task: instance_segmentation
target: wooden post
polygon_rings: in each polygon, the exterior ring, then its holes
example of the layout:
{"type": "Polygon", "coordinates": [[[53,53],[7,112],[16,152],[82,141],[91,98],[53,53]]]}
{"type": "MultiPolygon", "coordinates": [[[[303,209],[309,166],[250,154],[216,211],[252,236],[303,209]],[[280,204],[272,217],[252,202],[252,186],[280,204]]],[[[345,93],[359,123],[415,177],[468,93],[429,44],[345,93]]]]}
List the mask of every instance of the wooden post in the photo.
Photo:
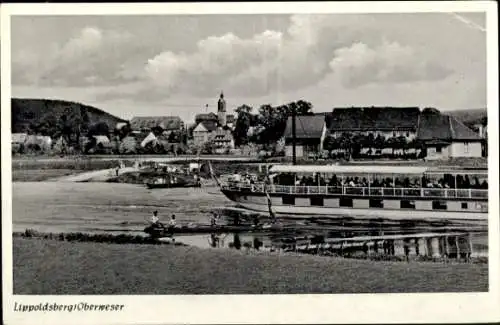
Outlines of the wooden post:
{"type": "Polygon", "coordinates": [[[459,241],[459,237],[457,236],[455,236],[456,253],[457,254],[456,259],[459,260],[460,260],[460,254],[459,241]]]}
{"type": "Polygon", "coordinates": [[[470,257],[474,256],[473,255],[473,250],[472,235],[470,232],[468,235],[469,250],[470,252],[470,257]]]}
{"type": "Polygon", "coordinates": [[[445,259],[446,261],[449,255],[449,245],[448,236],[445,236],[444,238],[445,250],[444,248],[445,255],[445,259]]]}

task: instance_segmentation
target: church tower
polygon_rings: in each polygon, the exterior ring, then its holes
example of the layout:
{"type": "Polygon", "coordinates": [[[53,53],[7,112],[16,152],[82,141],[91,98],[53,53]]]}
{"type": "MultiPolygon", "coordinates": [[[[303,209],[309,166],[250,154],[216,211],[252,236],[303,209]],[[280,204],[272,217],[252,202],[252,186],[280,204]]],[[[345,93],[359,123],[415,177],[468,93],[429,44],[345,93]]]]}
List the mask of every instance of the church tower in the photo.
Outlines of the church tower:
{"type": "Polygon", "coordinates": [[[220,97],[218,101],[218,114],[217,112],[218,118],[218,122],[220,126],[225,126],[226,124],[226,102],[225,102],[223,93],[221,91],[220,97]]]}

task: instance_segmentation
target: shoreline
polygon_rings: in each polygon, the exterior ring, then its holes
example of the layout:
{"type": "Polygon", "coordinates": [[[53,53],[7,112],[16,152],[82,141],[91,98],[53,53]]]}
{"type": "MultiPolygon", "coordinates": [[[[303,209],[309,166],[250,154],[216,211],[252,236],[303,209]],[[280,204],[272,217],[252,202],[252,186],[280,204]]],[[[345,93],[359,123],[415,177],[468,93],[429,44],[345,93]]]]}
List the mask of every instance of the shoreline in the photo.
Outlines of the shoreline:
{"type": "MultiPolygon", "coordinates": [[[[175,237],[180,240],[173,242],[156,240],[146,235],[114,234],[107,233],[63,232],[58,233],[48,232],[41,232],[31,229],[27,229],[22,232],[12,232],[13,239],[44,240],[63,242],[82,243],[94,243],[114,245],[160,245],[182,246],[196,248],[204,250],[209,250],[211,249],[187,244],[182,242],[183,234],[175,237]]],[[[468,261],[458,261],[454,259],[450,259],[420,256],[410,256],[409,261],[403,256],[393,256],[381,254],[343,256],[326,254],[311,254],[303,252],[272,252],[264,250],[246,249],[238,249],[220,248],[219,251],[230,251],[244,253],[254,255],[265,255],[278,257],[285,256],[295,256],[299,257],[312,256],[331,258],[338,258],[352,260],[361,260],[377,262],[384,262],[405,263],[409,262],[416,263],[476,264],[488,264],[488,257],[473,257],[468,261]]]]}

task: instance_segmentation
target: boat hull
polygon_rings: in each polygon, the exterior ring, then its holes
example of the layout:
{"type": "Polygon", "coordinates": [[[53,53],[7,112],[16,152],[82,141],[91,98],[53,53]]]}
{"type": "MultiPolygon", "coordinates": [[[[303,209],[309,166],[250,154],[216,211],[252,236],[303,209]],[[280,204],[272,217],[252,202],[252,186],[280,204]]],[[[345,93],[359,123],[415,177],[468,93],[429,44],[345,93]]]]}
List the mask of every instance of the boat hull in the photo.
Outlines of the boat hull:
{"type": "MultiPolygon", "coordinates": [[[[466,222],[474,221],[485,222],[488,220],[488,211],[454,211],[423,209],[404,209],[394,208],[348,207],[316,206],[307,205],[309,198],[302,201],[307,204],[289,205],[281,204],[281,196],[271,195],[273,203],[272,208],[275,213],[285,215],[288,217],[309,218],[307,217],[316,218],[319,216],[333,218],[343,218],[348,217],[358,219],[370,219],[377,218],[395,220],[460,220],[466,222]]],[[[223,191],[227,198],[236,203],[241,207],[248,210],[265,213],[269,213],[269,208],[265,196],[259,195],[253,196],[249,193],[240,193],[233,191],[223,191]]],[[[400,201],[392,201],[393,204],[400,201]]],[[[480,203],[487,204],[487,201],[480,203]]]]}
{"type": "MultiPolygon", "coordinates": [[[[452,220],[475,221],[488,221],[488,213],[452,212],[417,210],[402,210],[380,209],[339,208],[319,207],[281,206],[273,206],[274,213],[283,214],[292,217],[302,218],[322,216],[327,216],[331,218],[342,218],[349,217],[362,219],[379,218],[395,220],[452,220]]],[[[269,211],[267,205],[237,202],[239,206],[248,210],[266,213],[269,211]]]]}

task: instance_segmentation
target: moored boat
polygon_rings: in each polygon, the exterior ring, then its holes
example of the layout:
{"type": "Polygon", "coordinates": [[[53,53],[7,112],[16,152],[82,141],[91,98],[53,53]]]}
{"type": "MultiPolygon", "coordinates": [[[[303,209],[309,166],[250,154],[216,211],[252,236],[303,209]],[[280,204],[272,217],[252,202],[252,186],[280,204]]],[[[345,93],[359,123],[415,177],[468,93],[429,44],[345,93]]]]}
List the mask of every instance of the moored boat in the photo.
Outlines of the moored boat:
{"type": "Polygon", "coordinates": [[[296,215],[301,217],[319,215],[332,217],[377,218],[408,220],[418,219],[431,220],[488,220],[488,196],[487,169],[465,170],[444,170],[436,168],[410,166],[359,166],[337,165],[275,165],[270,168],[267,181],[258,182],[246,180],[227,182],[221,185],[221,189],[225,196],[242,207],[251,210],[265,212],[269,209],[269,197],[275,212],[279,214],[296,215]]]}

